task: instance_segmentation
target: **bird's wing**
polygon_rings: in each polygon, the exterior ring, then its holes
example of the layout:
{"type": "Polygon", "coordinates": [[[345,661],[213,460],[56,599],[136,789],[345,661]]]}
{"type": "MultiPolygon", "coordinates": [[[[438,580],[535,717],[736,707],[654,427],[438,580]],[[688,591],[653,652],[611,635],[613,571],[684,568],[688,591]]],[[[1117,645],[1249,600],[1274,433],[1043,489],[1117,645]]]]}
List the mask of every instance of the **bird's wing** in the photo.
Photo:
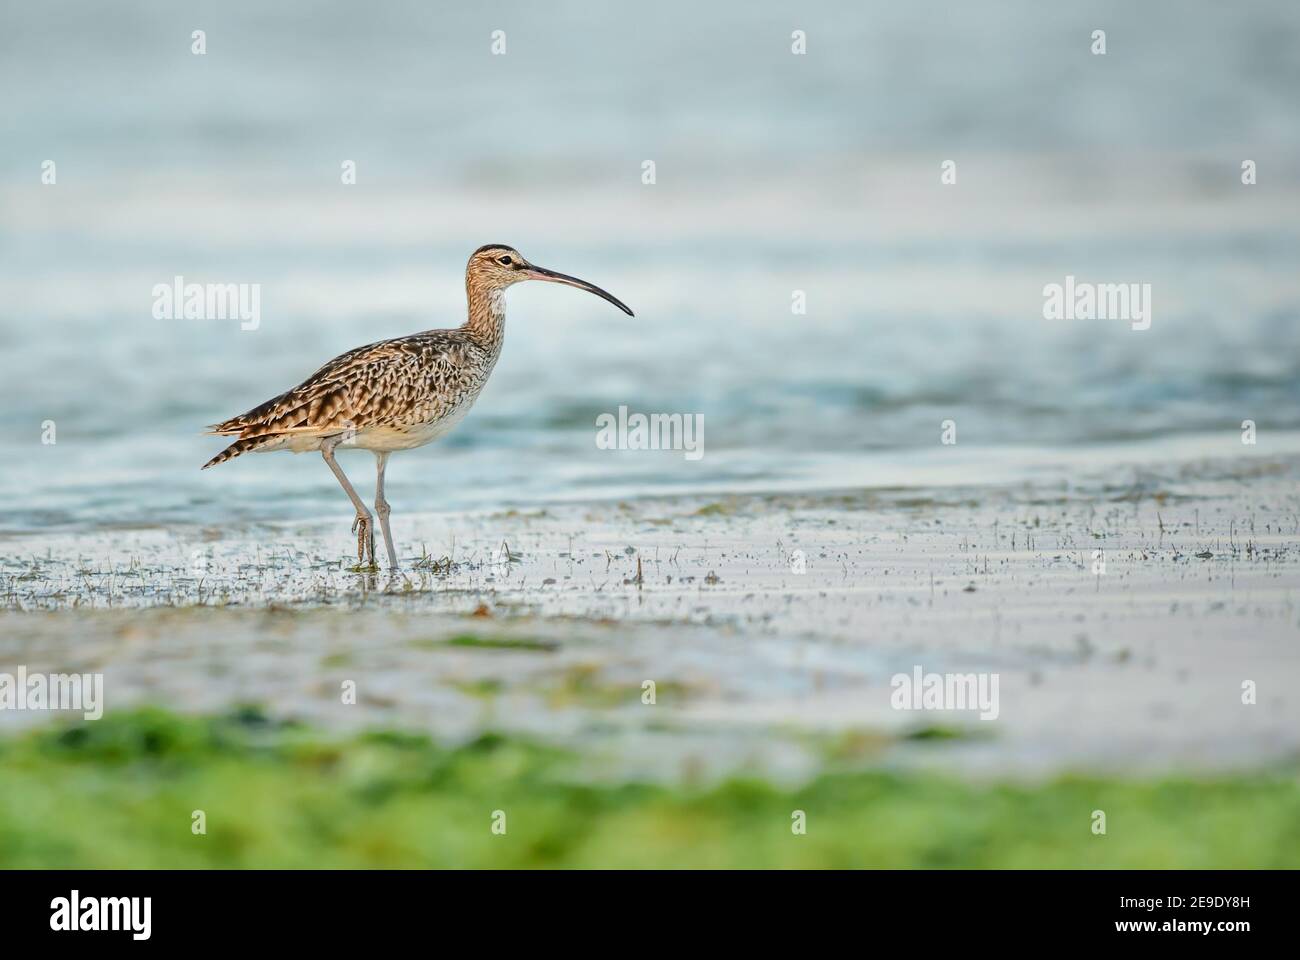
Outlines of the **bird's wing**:
{"type": "Polygon", "coordinates": [[[324,435],[376,426],[412,424],[437,420],[445,413],[449,391],[441,388],[467,365],[463,354],[473,346],[456,337],[425,334],[366,345],[336,357],[299,385],[241,415],[211,426],[209,433],[247,438],[275,435],[324,435]]]}

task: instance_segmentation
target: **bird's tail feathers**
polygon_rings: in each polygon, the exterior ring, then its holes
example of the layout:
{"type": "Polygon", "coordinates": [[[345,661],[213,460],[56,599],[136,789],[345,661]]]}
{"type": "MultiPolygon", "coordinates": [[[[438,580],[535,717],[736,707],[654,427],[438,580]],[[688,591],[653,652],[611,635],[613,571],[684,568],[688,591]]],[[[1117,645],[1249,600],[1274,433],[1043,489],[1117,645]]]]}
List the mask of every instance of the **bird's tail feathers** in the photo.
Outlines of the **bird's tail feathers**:
{"type": "Polygon", "coordinates": [[[278,442],[282,438],[272,435],[238,439],[203,465],[202,470],[222,463],[248,452],[254,451],[270,444],[278,442]]]}

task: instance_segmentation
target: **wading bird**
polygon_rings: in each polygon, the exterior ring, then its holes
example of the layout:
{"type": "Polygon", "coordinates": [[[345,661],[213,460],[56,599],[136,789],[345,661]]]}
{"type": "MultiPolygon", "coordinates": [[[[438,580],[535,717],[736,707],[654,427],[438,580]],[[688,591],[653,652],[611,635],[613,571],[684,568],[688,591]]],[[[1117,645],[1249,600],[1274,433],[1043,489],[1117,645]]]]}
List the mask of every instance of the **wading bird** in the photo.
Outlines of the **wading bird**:
{"type": "Polygon", "coordinates": [[[565,284],[594,293],[633,317],[633,311],[609,293],[585,281],[528,263],[513,247],[489,243],[470,256],[466,271],[468,319],[455,329],[436,329],[358,347],[333,359],[299,385],[240,415],[209,427],[209,435],[237,436],[236,440],[203,466],[203,470],[248,452],[287,450],[297,453],[318,450],[354,505],[359,562],[375,568],[373,516],[335,459],[336,447],[356,447],[374,452],[377,463],[375,505],[391,569],[398,565],[389,523],[390,509],[384,495],[385,468],[391,452],[419,447],[443,436],[462,420],[479,395],[499,357],[504,339],[505,289],[524,280],[537,280],[565,284]]]}

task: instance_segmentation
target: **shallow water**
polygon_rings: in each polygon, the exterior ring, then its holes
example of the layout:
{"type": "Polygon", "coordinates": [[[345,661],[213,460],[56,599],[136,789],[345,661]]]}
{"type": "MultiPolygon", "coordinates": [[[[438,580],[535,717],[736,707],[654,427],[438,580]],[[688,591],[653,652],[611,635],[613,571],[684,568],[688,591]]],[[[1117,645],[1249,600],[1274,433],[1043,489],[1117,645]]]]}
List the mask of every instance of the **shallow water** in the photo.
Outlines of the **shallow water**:
{"type": "MultiPolygon", "coordinates": [[[[627,18],[586,6],[570,24],[523,3],[460,10],[391,3],[358,20],[345,4],[301,5],[230,5],[203,11],[209,54],[188,53],[195,15],[160,2],[111,11],[83,3],[6,8],[0,74],[8,105],[0,124],[0,190],[0,529],[16,531],[316,518],[348,508],[316,458],[248,457],[201,475],[196,468],[221,446],[197,431],[293,385],[334,354],[361,343],[463,319],[463,260],[480,242],[510,241],[539,262],[592,279],[634,306],[636,321],[572,289],[528,286],[511,291],[506,352],[476,410],[446,442],[393,461],[389,499],[417,512],[660,493],[895,484],[901,463],[934,469],[901,481],[927,487],[944,469],[941,422],[956,422],[958,447],[1009,472],[1117,443],[1201,442],[1192,457],[1236,441],[1243,419],[1256,420],[1263,444],[1300,428],[1300,272],[1300,132],[1293,113],[1300,7],[1254,4],[1249,18],[1211,4],[1103,4],[1094,9],[825,3],[795,13],[775,3],[720,9],[666,2],[627,18]],[[1152,328],[1134,332],[1125,321],[1044,321],[1042,287],[1065,278],[1153,284],[1152,328]],[[619,409],[704,415],[705,457],[596,449],[596,416],[619,409]],[[195,282],[261,284],[262,318],[256,331],[231,320],[154,320],[151,288],[178,275],[195,282]],[[1111,31],[1108,57],[1089,57],[1085,40],[1098,21],[1111,31]],[[1244,155],[1260,164],[1260,185],[1241,187],[1237,169],[1244,155]],[[788,53],[793,21],[810,34],[809,56],[788,53]],[[957,159],[958,185],[939,187],[938,163],[957,159]],[[490,30],[508,32],[508,55],[487,54],[490,30]],[[57,160],[58,185],[40,185],[39,162],[57,160]],[[341,160],[358,161],[358,184],[339,184],[341,160]],[[644,158],[657,160],[657,184],[640,183],[644,158]],[[791,314],[792,290],[806,291],[807,314],[791,314]],[[57,444],[41,444],[44,422],[56,424],[57,444]]],[[[368,457],[345,463],[364,491],[372,480],[368,457]]]]}
{"type": "MultiPolygon", "coordinates": [[[[345,522],[11,537],[0,570],[0,664],[23,663],[33,672],[102,671],[110,709],[148,701],[200,712],[259,702],[276,714],[342,727],[398,726],[455,740],[495,726],[580,746],[600,776],[721,776],[739,768],[800,777],[817,771],[831,746],[855,743],[855,759],[1001,774],[1089,770],[1249,769],[1299,756],[1300,630],[1300,458],[1255,465],[1221,464],[1219,476],[1087,495],[1059,486],[951,487],[919,498],[914,490],[750,497],[649,499],[623,504],[554,506],[534,512],[426,515],[404,521],[398,542],[407,567],[399,576],[355,574],[345,522]],[[890,677],[915,670],[996,674],[1001,684],[997,717],[894,710],[890,677]],[[338,688],[347,679],[363,693],[356,705],[340,706],[338,688]],[[647,678],[661,691],[653,710],[640,699],[647,678]],[[1243,681],[1258,685],[1258,702],[1243,704],[1243,681]]],[[[45,718],[6,711],[0,726],[45,718]]]]}

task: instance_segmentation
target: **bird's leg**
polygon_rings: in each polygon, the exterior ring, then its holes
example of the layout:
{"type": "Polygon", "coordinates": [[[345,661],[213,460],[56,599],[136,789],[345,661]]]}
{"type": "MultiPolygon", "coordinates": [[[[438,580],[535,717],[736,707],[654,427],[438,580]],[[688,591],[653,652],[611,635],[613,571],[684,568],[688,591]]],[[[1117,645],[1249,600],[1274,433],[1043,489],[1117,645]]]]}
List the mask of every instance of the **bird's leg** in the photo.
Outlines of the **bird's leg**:
{"type": "Polygon", "coordinates": [[[369,566],[375,566],[374,549],[373,518],[369,510],[356,492],[335,460],[334,449],[343,440],[343,435],[339,435],[322,441],[321,449],[323,457],[352,502],[357,512],[352,529],[358,536],[358,562],[363,563],[369,558],[369,566]]]}
{"type": "Polygon", "coordinates": [[[375,510],[378,517],[389,560],[390,570],[397,570],[398,564],[389,523],[390,507],[384,496],[384,485],[386,464],[389,456],[389,452],[376,452],[377,472],[375,510]]]}

